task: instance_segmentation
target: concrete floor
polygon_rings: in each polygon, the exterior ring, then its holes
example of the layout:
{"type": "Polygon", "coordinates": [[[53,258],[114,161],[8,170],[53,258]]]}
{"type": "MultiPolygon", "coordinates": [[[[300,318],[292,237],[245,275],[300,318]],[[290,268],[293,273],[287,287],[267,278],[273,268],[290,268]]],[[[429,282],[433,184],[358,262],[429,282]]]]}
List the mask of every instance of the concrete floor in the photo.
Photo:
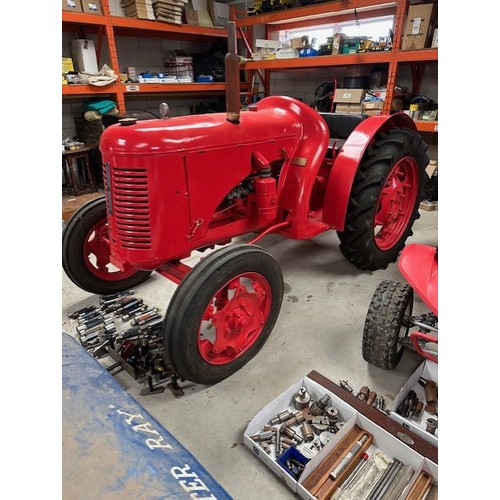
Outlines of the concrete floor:
{"type": "MultiPolygon", "coordinates": [[[[235,499],[292,499],[297,497],[243,444],[243,433],[250,419],[265,405],[312,370],[316,370],[338,384],[339,379],[347,380],[356,392],[364,385],[384,396],[388,407],[406,380],[423,360],[414,353],[408,350],[395,370],[387,371],[369,365],[362,359],[361,340],[367,309],[375,289],[382,280],[404,281],[395,263],[387,269],[374,272],[359,271],[347,262],[339,251],[339,243],[335,232],[331,231],[308,241],[293,241],[274,235],[264,238],[259,244],[271,253],[280,264],[285,282],[285,295],[279,319],[269,339],[257,356],[236,374],[211,387],[182,383],[186,395],[176,400],[168,389],[162,394],[143,396],[139,394],[142,387],[124,371],[114,376],[129,393],[179,440],[235,499]]],[[[62,273],[62,328],[73,336],[76,332],[76,324],[68,319],[67,313],[91,303],[97,304],[97,297],[78,288],[62,273]]],[[[163,314],[176,286],[159,275],[153,275],[149,281],[136,288],[136,295],[142,297],[147,304],[158,306],[163,314]]],[[[438,245],[438,210],[430,212],[421,211],[421,218],[414,224],[414,235],[407,241],[438,245]]],[[[415,313],[426,312],[426,307],[417,296],[414,308],[415,313]]],[[[192,257],[188,263],[194,264],[197,257],[192,257]]]]}

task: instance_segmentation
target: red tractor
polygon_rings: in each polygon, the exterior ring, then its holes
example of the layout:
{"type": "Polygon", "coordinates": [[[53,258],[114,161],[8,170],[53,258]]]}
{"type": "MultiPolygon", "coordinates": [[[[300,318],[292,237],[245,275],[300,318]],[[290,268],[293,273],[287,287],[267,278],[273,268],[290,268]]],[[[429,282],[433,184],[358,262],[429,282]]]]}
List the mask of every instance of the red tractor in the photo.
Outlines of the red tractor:
{"type": "Polygon", "coordinates": [[[276,322],[283,299],[283,278],[277,261],[255,243],[272,232],[297,240],[310,239],[328,230],[337,230],[342,254],[357,268],[365,270],[383,269],[396,260],[417,218],[428,166],[427,148],[410,117],[404,114],[385,116],[341,115],[319,112],[291,97],[266,97],[246,111],[240,111],[238,87],[231,83],[226,64],[226,79],[228,87],[227,112],[146,120],[126,119],[105,129],[100,140],[105,196],[91,201],[76,212],[63,231],[63,268],[70,279],[79,287],[91,293],[107,295],[132,288],[148,279],[153,270],[178,284],[164,318],[164,349],[170,365],[181,378],[205,385],[219,382],[239,369],[260,351],[276,322]],[[224,246],[207,254],[192,269],[182,262],[194,252],[212,249],[217,245],[224,246]],[[249,233],[257,234],[248,244],[230,244],[233,238],[249,233]]]}

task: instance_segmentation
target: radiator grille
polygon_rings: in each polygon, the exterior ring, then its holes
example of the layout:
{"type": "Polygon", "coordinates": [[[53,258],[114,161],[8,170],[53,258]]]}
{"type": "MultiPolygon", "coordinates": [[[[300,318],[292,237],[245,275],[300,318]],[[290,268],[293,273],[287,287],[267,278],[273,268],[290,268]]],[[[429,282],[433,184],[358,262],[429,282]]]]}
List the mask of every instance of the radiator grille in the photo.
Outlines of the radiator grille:
{"type": "Polygon", "coordinates": [[[108,206],[108,212],[113,215],[116,221],[117,235],[120,244],[123,248],[146,250],[151,248],[151,224],[148,192],[148,178],[146,169],[129,169],[112,167],[108,169],[109,175],[104,176],[106,180],[104,184],[108,206]]]}

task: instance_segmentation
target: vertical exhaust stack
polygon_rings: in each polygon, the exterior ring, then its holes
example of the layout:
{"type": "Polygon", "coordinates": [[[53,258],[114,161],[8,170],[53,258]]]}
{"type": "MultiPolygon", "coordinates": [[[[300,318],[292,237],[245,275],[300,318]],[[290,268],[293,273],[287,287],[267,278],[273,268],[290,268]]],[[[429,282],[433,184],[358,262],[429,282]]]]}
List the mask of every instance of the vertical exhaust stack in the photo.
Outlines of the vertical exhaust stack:
{"type": "Polygon", "coordinates": [[[228,51],[225,57],[225,70],[226,92],[226,102],[227,120],[232,123],[238,124],[240,116],[240,78],[239,57],[237,53],[236,25],[234,21],[228,21],[228,51]]]}

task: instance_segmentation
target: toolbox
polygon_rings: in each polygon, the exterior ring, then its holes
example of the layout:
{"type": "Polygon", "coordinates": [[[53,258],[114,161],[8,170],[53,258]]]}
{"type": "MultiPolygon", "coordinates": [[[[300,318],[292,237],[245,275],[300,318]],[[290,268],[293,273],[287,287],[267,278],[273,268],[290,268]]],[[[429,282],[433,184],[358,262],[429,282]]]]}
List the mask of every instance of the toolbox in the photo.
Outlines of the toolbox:
{"type": "MultiPolygon", "coordinates": [[[[369,456],[384,456],[404,466],[410,475],[401,492],[393,498],[405,499],[411,489],[437,487],[438,477],[438,455],[436,446],[394,420],[384,412],[369,405],[316,371],[312,371],[270,402],[253,417],[244,433],[244,444],[294,492],[304,499],[313,500],[325,500],[331,498],[332,494],[361,464],[355,461],[365,453],[369,456]],[[276,424],[280,416],[287,412],[298,413],[296,399],[304,388],[310,399],[311,403],[325,401],[337,411],[336,431],[328,433],[330,437],[317,451],[307,440],[283,450],[276,450],[276,440],[262,441],[260,437],[270,430],[279,429],[286,423],[276,424]]],[[[287,425],[291,430],[289,435],[299,434],[300,425],[287,425]]],[[[313,410],[312,404],[308,409],[313,410]]]]}

